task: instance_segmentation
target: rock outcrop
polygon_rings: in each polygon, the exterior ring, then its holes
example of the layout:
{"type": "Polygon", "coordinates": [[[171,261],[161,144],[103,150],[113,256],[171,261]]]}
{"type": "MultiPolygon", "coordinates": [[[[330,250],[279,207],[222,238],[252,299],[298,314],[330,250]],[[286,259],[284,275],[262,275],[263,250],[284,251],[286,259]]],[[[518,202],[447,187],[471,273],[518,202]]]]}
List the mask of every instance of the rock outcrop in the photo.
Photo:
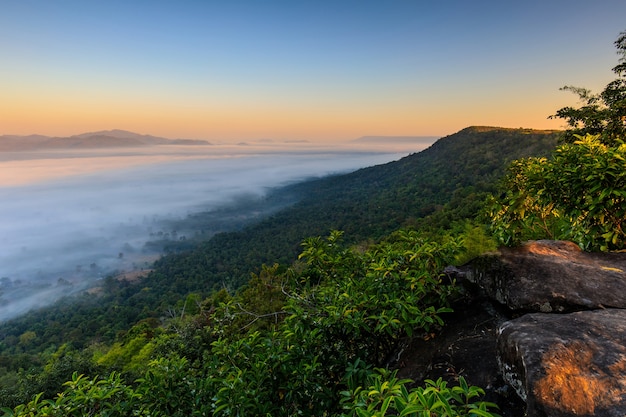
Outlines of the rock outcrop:
{"type": "Polygon", "coordinates": [[[465,274],[465,278],[479,286],[486,294],[515,314],[529,313],[500,324],[497,333],[497,357],[502,377],[526,402],[526,416],[626,416],[626,304],[626,253],[584,253],[572,242],[552,241],[534,241],[517,248],[503,248],[496,254],[484,256],[475,260],[465,274]]]}
{"type": "Polygon", "coordinates": [[[544,240],[529,242],[518,248],[503,248],[496,254],[483,256],[475,260],[466,271],[465,277],[480,286],[489,296],[513,310],[547,312],[567,312],[603,308],[626,308],[626,253],[589,253],[581,251],[578,246],[570,242],[544,240]]]}
{"type": "Polygon", "coordinates": [[[517,248],[503,248],[496,253],[481,256],[461,268],[451,268],[447,272],[450,277],[465,284],[466,294],[455,306],[455,314],[446,321],[450,323],[435,340],[418,341],[407,347],[400,361],[421,357],[404,375],[414,379],[443,377],[452,380],[462,374],[469,383],[486,387],[488,400],[501,404],[500,415],[512,417],[626,416],[626,253],[585,253],[571,242],[551,241],[534,241],[517,248]]]}
{"type": "Polygon", "coordinates": [[[528,314],[500,325],[497,347],[498,357],[504,378],[527,403],[527,416],[607,416],[622,417],[626,415],[626,310],[609,309],[605,310],[585,311],[561,315],[540,313],[528,314]]]}

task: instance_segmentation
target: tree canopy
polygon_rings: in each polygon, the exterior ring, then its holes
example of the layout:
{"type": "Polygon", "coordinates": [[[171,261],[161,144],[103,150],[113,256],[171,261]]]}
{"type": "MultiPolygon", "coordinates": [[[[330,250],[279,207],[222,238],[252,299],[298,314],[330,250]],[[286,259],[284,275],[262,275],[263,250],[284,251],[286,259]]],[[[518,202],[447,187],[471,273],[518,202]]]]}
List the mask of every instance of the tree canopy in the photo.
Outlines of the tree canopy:
{"type": "Polygon", "coordinates": [[[503,191],[499,199],[493,198],[490,213],[493,230],[502,243],[514,246],[524,240],[545,238],[572,240],[586,250],[618,250],[626,248],[626,145],[611,146],[601,143],[598,136],[588,135],[571,144],[563,144],[557,148],[552,158],[528,158],[515,161],[511,166],[503,182],[503,191]]]}
{"type": "Polygon", "coordinates": [[[619,77],[607,85],[601,93],[594,93],[585,88],[570,86],[563,86],[561,90],[573,92],[579,96],[582,105],[577,108],[571,106],[563,107],[550,117],[564,119],[568,127],[564,133],[563,140],[570,143],[576,141],[578,136],[591,135],[598,135],[600,140],[606,144],[611,144],[620,138],[624,139],[626,131],[626,31],[622,31],[614,44],[620,57],[617,65],[611,70],[619,77]]]}
{"type": "Polygon", "coordinates": [[[481,401],[484,390],[467,384],[462,377],[452,387],[442,380],[424,382],[427,386],[410,388],[410,380],[396,378],[396,371],[385,369],[389,356],[401,340],[415,333],[422,335],[441,326],[451,298],[457,289],[455,282],[445,282],[440,271],[461,248],[460,240],[446,239],[438,242],[425,239],[413,231],[400,230],[364,251],[342,245],[342,232],[334,231],[326,238],[318,237],[305,240],[299,262],[284,271],[274,267],[265,268],[245,290],[231,298],[219,293],[199,304],[194,314],[173,318],[158,332],[146,325],[136,325],[123,340],[97,356],[110,362],[106,369],[121,368],[101,377],[86,376],[75,372],[60,390],[32,396],[30,401],[0,410],[6,417],[81,416],[286,416],[372,417],[390,415],[421,416],[494,416],[495,404],[481,401]],[[129,368],[119,362],[122,357],[136,366],[129,368]]]}

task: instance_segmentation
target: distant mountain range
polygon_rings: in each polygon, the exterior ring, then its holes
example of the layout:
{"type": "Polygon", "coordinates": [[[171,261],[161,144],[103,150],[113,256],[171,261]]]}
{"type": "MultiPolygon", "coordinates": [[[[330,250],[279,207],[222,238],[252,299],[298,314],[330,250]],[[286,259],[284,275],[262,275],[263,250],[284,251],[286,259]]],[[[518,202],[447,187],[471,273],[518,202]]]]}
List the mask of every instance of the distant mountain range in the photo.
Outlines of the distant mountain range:
{"type": "Polygon", "coordinates": [[[92,132],[66,137],[52,137],[40,135],[19,136],[15,135],[8,135],[0,136],[0,151],[8,152],[15,151],[26,151],[52,149],[91,149],[125,147],[137,147],[157,145],[210,145],[210,142],[202,140],[180,139],[170,139],[148,135],[144,135],[122,130],[109,130],[105,131],[92,132]]]}
{"type": "MultiPolygon", "coordinates": [[[[204,140],[182,139],[170,139],[149,135],[140,134],[123,130],[116,129],[110,130],[91,132],[65,137],[56,137],[41,135],[0,135],[0,152],[11,152],[45,150],[97,149],[127,147],[140,147],[158,145],[212,145],[212,143],[204,140]]],[[[440,137],[434,136],[365,136],[349,142],[362,145],[423,145],[424,148],[435,142],[440,137]]],[[[286,140],[282,143],[309,143],[305,140],[286,140]]],[[[271,138],[258,141],[264,143],[272,143],[271,138]]],[[[241,142],[239,146],[249,145],[249,143],[241,142]]]]}

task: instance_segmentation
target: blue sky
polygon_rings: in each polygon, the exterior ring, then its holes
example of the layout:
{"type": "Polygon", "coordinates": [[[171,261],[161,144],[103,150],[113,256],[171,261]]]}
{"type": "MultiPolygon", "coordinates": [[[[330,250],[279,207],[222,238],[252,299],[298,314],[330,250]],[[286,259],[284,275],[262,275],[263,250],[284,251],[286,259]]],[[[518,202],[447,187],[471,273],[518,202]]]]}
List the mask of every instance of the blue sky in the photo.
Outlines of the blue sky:
{"type": "Polygon", "coordinates": [[[447,135],[469,125],[493,125],[509,127],[559,128],[563,122],[546,120],[558,108],[576,103],[575,97],[557,90],[568,83],[598,90],[615,77],[610,70],[618,61],[613,42],[626,27],[626,1],[464,1],[88,1],[2,0],[0,6],[0,134],[39,134],[64,135],[115,128],[170,137],[185,137],[227,141],[266,138],[322,140],[344,140],[366,135],[447,135]]]}

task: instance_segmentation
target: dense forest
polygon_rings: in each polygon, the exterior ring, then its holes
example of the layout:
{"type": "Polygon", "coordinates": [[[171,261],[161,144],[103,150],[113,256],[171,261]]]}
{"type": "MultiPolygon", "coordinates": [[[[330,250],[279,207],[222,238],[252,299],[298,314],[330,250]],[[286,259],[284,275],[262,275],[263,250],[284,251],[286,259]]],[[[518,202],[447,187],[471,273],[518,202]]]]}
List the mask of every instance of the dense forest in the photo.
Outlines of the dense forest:
{"type": "MultiPolygon", "coordinates": [[[[392,360],[403,340],[437,338],[455,301],[464,296],[458,285],[441,273],[445,265],[458,265],[500,244],[515,245],[526,239],[569,239],[590,252],[626,249],[626,31],[614,42],[622,58],[613,71],[619,76],[599,94],[568,86],[585,101],[581,108],[565,107],[555,114],[569,124],[565,133],[475,126],[439,140],[428,149],[391,163],[274,190],[263,203],[270,207],[274,201],[290,201],[292,205],[238,231],[218,234],[206,241],[197,238],[170,248],[146,277],[132,281],[108,277],[99,288],[0,325],[0,407],[5,416],[396,416],[496,416],[498,405],[485,401],[483,389],[467,383],[462,374],[448,380],[411,381],[399,378],[392,360]]],[[[188,222],[203,223],[202,214],[188,222]]]]}

